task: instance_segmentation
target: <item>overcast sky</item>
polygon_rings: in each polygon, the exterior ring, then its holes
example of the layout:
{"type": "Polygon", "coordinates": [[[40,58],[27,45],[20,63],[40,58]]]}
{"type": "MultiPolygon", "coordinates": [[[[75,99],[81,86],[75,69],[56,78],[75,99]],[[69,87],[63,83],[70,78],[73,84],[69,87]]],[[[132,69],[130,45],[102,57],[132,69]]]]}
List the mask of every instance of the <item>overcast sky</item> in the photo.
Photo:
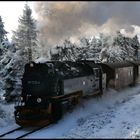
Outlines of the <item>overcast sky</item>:
{"type": "MultiPolygon", "coordinates": [[[[70,2],[63,1],[65,2],[55,1],[51,2],[45,1],[40,2],[38,1],[29,1],[28,3],[32,10],[32,14],[33,18],[37,19],[38,23],[38,29],[42,32],[42,36],[45,40],[55,43],[61,40],[63,40],[67,37],[72,37],[74,38],[80,36],[89,36],[97,34],[99,32],[110,32],[114,31],[115,32],[120,29],[125,28],[125,32],[128,34],[137,33],[135,34],[140,34],[140,2],[118,2],[112,2],[114,1],[106,2],[100,2],[96,1],[90,2],[86,1],[80,2],[76,1],[70,2]]],[[[19,17],[23,14],[24,5],[26,4],[26,1],[0,1],[0,15],[2,18],[5,26],[5,30],[9,32],[8,38],[10,39],[12,34],[12,30],[16,30],[18,26],[18,21],[19,17]]]]}

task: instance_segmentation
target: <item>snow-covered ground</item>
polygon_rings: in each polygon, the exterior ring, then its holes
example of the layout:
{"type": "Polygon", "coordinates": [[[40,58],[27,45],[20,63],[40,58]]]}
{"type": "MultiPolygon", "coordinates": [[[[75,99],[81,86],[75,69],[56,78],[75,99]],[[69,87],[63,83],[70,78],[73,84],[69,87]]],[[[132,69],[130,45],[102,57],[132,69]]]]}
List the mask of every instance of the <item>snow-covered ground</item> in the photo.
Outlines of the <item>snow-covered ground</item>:
{"type": "MultiPolygon", "coordinates": [[[[80,102],[75,109],[71,112],[67,112],[63,117],[57,124],[53,124],[37,132],[27,136],[26,138],[140,138],[140,85],[137,86],[132,88],[130,88],[124,89],[120,91],[116,91],[112,89],[108,90],[102,97],[103,98],[84,99],[80,101],[80,102]]],[[[3,115],[0,115],[0,130],[1,132],[11,128],[17,126],[14,121],[14,115],[13,113],[14,109],[14,105],[12,104],[10,105],[2,105],[0,109],[3,110],[3,115]]]]}

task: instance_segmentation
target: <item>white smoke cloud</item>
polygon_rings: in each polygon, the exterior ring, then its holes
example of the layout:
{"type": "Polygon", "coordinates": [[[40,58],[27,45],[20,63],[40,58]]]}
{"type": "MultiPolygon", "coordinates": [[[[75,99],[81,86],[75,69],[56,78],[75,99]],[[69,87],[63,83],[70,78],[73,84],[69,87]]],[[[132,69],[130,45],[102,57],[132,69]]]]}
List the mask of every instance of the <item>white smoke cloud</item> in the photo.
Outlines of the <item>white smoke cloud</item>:
{"type": "Polygon", "coordinates": [[[66,38],[76,38],[84,36],[89,36],[94,35],[100,32],[107,33],[114,33],[118,30],[123,29],[125,34],[129,33],[130,34],[136,33],[135,28],[130,25],[135,25],[139,26],[140,24],[140,17],[139,19],[140,13],[140,2],[89,2],[83,1],[85,2],[69,2],[56,2],[52,1],[54,2],[37,2],[34,7],[36,12],[38,16],[38,27],[41,33],[41,35],[47,42],[47,43],[52,45],[58,43],[62,41],[66,38]]]}

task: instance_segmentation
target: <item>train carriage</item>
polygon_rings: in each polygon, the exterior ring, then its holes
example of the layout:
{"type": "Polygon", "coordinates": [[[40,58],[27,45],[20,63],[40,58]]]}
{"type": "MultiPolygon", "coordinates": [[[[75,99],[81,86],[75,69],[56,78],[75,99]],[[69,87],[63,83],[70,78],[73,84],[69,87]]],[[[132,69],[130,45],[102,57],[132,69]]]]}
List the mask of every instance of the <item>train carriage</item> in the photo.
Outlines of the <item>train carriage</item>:
{"type": "Polygon", "coordinates": [[[133,85],[135,81],[134,80],[134,65],[129,62],[117,62],[115,63],[102,63],[98,64],[101,65],[104,72],[107,73],[107,87],[110,87],[116,89],[120,89],[126,87],[130,85],[133,85]]]}

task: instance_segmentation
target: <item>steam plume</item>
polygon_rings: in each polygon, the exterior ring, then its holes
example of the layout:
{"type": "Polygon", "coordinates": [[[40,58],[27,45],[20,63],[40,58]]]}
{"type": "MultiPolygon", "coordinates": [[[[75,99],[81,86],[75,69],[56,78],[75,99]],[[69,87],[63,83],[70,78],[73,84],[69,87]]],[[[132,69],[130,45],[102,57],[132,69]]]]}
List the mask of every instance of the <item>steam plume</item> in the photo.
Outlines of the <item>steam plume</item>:
{"type": "Polygon", "coordinates": [[[132,33],[136,32],[135,31],[134,27],[130,25],[135,25],[139,26],[140,24],[140,2],[87,2],[80,2],[76,1],[78,2],[37,2],[35,5],[35,10],[38,15],[38,19],[39,23],[38,26],[40,30],[41,34],[44,39],[48,43],[52,45],[60,42],[65,39],[70,37],[73,38],[77,38],[83,36],[89,36],[94,35],[100,32],[113,33],[123,28],[126,29],[126,34],[127,32],[132,33]]]}

